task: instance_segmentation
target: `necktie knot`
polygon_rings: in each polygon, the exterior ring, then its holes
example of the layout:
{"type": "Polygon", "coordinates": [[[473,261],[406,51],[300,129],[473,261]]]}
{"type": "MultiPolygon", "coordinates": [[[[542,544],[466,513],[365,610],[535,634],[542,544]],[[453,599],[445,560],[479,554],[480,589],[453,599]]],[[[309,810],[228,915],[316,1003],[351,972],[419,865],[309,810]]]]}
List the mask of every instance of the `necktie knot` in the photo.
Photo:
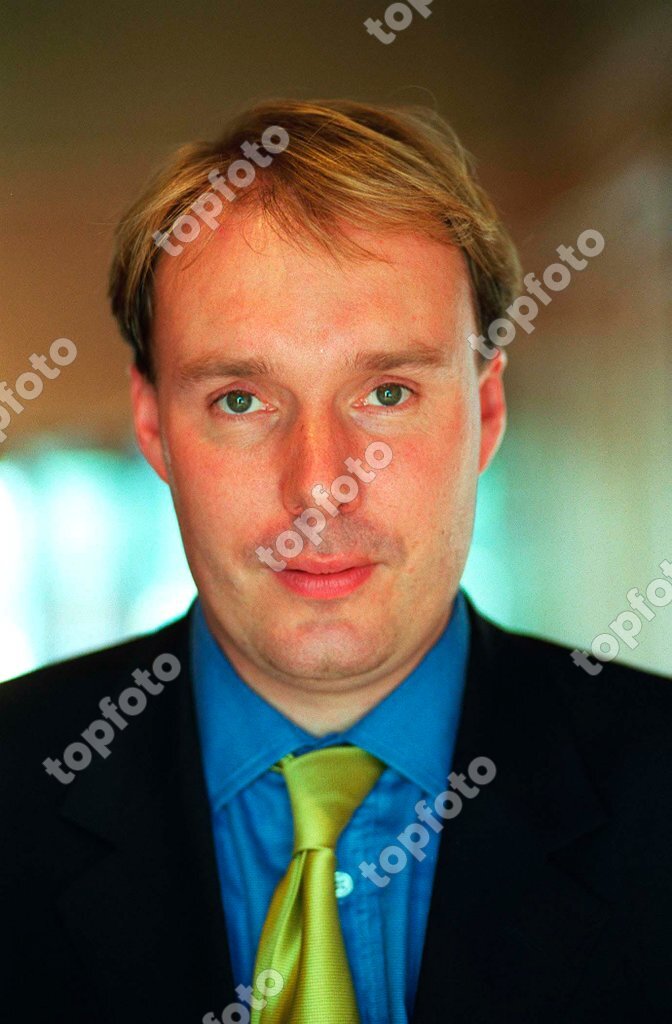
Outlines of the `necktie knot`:
{"type": "Polygon", "coordinates": [[[339,837],[355,810],[368,794],[384,770],[385,764],[357,746],[331,746],[296,757],[289,755],[281,760],[278,767],[285,777],[291,803],[294,822],[294,852],[324,848],[335,849],[339,837]]]}

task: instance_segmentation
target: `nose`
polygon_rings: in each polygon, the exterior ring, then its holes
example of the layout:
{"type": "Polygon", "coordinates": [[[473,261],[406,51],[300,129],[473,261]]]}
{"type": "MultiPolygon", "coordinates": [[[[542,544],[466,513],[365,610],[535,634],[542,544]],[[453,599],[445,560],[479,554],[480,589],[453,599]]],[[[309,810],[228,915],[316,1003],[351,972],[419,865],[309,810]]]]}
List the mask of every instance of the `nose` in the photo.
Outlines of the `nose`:
{"type": "Polygon", "coordinates": [[[313,490],[319,487],[324,507],[332,514],[350,514],[360,506],[362,499],[362,485],[345,465],[347,459],[358,457],[355,438],[336,414],[326,414],[323,409],[302,413],[296,420],[289,434],[284,437],[283,454],[284,465],[281,477],[281,492],[283,505],[292,517],[300,515],[305,509],[318,506],[313,490]]]}

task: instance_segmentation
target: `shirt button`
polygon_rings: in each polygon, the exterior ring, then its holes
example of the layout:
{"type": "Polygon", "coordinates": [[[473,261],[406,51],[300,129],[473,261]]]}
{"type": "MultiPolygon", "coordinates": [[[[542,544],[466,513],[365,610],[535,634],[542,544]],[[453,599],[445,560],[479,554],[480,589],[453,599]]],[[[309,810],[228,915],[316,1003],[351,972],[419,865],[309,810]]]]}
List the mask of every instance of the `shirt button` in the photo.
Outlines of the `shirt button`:
{"type": "Polygon", "coordinates": [[[335,889],[336,897],[339,899],[346,897],[353,891],[354,886],[354,882],[352,877],[349,873],[337,870],[334,874],[335,882],[335,889]]]}

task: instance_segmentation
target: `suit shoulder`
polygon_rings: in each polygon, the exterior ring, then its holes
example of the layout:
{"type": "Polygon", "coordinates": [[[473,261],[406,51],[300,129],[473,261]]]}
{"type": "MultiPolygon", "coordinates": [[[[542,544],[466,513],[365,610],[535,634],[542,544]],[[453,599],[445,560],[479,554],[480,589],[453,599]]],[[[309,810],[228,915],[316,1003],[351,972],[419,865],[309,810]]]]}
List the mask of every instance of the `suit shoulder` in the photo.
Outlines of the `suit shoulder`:
{"type": "Polygon", "coordinates": [[[151,669],[153,660],[162,653],[169,653],[180,659],[186,657],[188,646],[187,615],[154,631],[112,646],[52,664],[6,682],[0,685],[0,721],[3,734],[9,737],[11,730],[24,722],[36,722],[55,713],[67,715],[70,707],[81,706],[84,695],[89,695],[94,702],[98,695],[105,695],[122,684],[133,685],[132,673],[136,669],[151,669]]]}
{"type": "Polygon", "coordinates": [[[588,672],[575,658],[576,650],[534,635],[506,630],[479,615],[481,630],[504,677],[509,681],[508,692],[538,708],[540,703],[549,715],[553,713],[553,707],[562,704],[575,724],[576,730],[589,738],[612,736],[616,743],[619,739],[629,746],[640,741],[662,743],[666,737],[668,744],[672,726],[672,679],[614,661],[597,663],[591,655],[588,672]]]}
{"type": "Polygon", "coordinates": [[[600,679],[605,673],[610,682],[625,687],[640,686],[658,688],[672,695],[672,678],[626,665],[619,661],[599,662],[589,654],[591,672],[581,665],[581,660],[575,657],[577,650],[540,636],[500,626],[478,611],[474,615],[479,630],[494,650],[501,654],[506,653],[507,658],[519,660],[519,667],[543,669],[577,683],[600,679]]]}

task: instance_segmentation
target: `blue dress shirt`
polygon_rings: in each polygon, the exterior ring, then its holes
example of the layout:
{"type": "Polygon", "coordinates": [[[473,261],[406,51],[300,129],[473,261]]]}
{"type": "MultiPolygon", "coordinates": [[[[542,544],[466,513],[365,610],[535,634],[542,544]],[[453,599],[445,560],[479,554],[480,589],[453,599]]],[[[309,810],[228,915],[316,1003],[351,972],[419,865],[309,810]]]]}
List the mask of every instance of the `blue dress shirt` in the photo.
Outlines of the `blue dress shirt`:
{"type": "MultiPolygon", "coordinates": [[[[252,984],[256,952],[265,918],[275,887],[286,871],[293,851],[293,820],[284,778],[269,768],[288,752],[299,754],[332,744],[353,743],[389,765],[343,831],[336,849],[338,868],[335,881],[341,925],[362,1024],[408,1024],[415,998],[440,834],[431,830],[422,861],[408,853],[404,869],[389,874],[380,865],[379,856],[407,826],[419,821],[414,805],[423,798],[430,801],[447,787],[461,705],[469,640],[469,623],[464,597],[459,592],[448,625],[439,640],[410,675],[350,729],[317,738],[296,725],[254,692],[237,674],[210,633],[198,601],[191,612],[193,676],[197,718],[235,986],[252,984]],[[375,864],[380,883],[364,876],[358,866],[363,862],[375,864]]],[[[395,859],[384,860],[395,869],[395,859]]]]}

